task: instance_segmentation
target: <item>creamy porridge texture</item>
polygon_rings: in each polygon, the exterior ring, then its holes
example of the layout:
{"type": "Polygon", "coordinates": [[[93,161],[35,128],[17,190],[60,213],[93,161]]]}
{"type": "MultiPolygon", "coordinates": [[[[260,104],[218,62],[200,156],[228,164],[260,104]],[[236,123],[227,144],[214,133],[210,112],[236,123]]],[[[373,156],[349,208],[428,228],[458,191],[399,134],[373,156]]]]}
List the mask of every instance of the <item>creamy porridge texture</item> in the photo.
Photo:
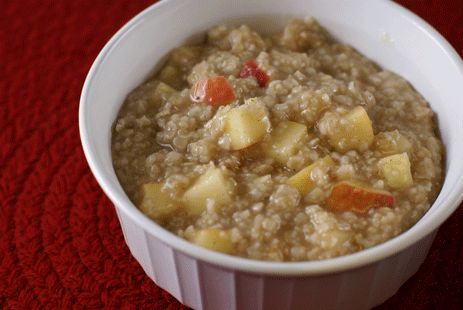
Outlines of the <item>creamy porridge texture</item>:
{"type": "Polygon", "coordinates": [[[260,260],[283,261],[317,260],[348,254],[382,243],[408,229],[421,218],[431,205],[440,189],[443,178],[443,147],[438,136],[434,114],[420,94],[403,78],[380,67],[351,47],[337,42],[313,18],[303,20],[295,19],[289,22],[281,33],[266,37],[260,35],[245,25],[235,28],[218,26],[208,30],[205,44],[174,49],[159,73],[129,94],[114,124],[112,143],[113,162],[118,178],[130,198],[145,214],[173,233],[199,245],[216,251],[260,260]]]}

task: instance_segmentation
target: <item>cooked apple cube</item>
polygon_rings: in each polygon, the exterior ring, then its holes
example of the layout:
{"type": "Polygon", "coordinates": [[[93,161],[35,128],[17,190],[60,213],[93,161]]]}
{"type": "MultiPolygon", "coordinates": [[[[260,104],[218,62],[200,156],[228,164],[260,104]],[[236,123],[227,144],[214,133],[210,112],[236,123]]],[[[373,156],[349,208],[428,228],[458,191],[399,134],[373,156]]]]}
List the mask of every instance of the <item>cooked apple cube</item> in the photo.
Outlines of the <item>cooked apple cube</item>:
{"type": "Polygon", "coordinates": [[[208,199],[212,200],[219,205],[224,205],[232,203],[230,193],[233,189],[232,184],[228,178],[226,171],[216,167],[212,167],[207,170],[205,174],[201,175],[196,181],[184,194],[182,200],[189,214],[196,216],[202,213],[206,208],[208,199]]]}
{"type": "Polygon", "coordinates": [[[171,63],[179,67],[185,66],[188,67],[190,63],[191,64],[197,63],[201,54],[201,52],[202,48],[198,46],[181,46],[183,47],[174,48],[176,49],[172,50],[169,56],[169,63],[171,63]]]}
{"type": "Polygon", "coordinates": [[[159,79],[169,85],[171,85],[175,88],[180,89],[182,88],[184,82],[181,79],[181,71],[175,66],[170,65],[166,65],[161,71],[159,75],[159,79]]]}
{"type": "Polygon", "coordinates": [[[139,201],[138,206],[141,211],[150,217],[154,219],[159,219],[164,217],[174,212],[181,207],[180,203],[173,200],[170,196],[168,192],[162,191],[162,184],[158,183],[146,183],[141,186],[139,194],[139,201]]]}
{"type": "Polygon", "coordinates": [[[351,211],[359,213],[366,213],[369,209],[387,207],[392,208],[394,205],[394,196],[390,193],[386,191],[380,190],[349,181],[343,181],[333,186],[331,193],[327,200],[327,206],[333,210],[338,211],[351,211]]]}
{"type": "Polygon", "coordinates": [[[398,189],[402,189],[408,187],[413,184],[413,180],[411,170],[408,154],[405,151],[404,153],[392,155],[387,157],[382,158],[378,163],[379,171],[380,175],[385,179],[386,184],[392,188],[398,189]]]}
{"type": "Polygon", "coordinates": [[[230,148],[233,150],[238,150],[246,148],[256,143],[261,141],[264,137],[269,127],[269,122],[266,109],[264,105],[254,100],[249,100],[243,105],[232,109],[226,113],[224,131],[230,137],[230,148]]]}
{"type": "Polygon", "coordinates": [[[167,84],[163,82],[159,82],[159,83],[156,87],[151,95],[151,100],[152,98],[153,102],[158,103],[162,100],[167,100],[169,96],[176,92],[176,90],[167,84]]]}
{"type": "Polygon", "coordinates": [[[388,132],[381,132],[375,136],[375,141],[374,145],[376,150],[378,150],[381,154],[386,155],[391,155],[411,151],[412,145],[408,139],[397,130],[388,132]]]}
{"type": "Polygon", "coordinates": [[[285,121],[280,123],[272,132],[269,140],[266,144],[264,150],[266,154],[284,166],[286,164],[289,158],[297,152],[297,145],[306,139],[307,142],[309,138],[306,126],[302,124],[295,122],[289,121],[285,121]]]}
{"type": "Polygon", "coordinates": [[[364,108],[359,106],[353,109],[343,116],[339,116],[339,118],[328,127],[326,132],[330,145],[340,152],[345,152],[351,150],[365,151],[373,143],[374,135],[371,121],[367,113],[364,108]]]}
{"type": "Polygon", "coordinates": [[[316,161],[310,165],[300,171],[291,177],[287,180],[287,184],[293,187],[299,191],[304,197],[307,193],[315,187],[316,183],[314,173],[318,172],[326,174],[331,167],[334,166],[334,163],[330,156],[326,156],[316,161]]]}
{"type": "Polygon", "coordinates": [[[203,229],[198,231],[193,234],[191,241],[196,244],[203,247],[211,250],[229,254],[233,252],[233,244],[231,240],[229,231],[217,228],[212,228],[208,229],[203,229]]]}
{"type": "Polygon", "coordinates": [[[198,102],[217,107],[223,105],[227,104],[235,100],[235,96],[232,88],[224,76],[215,76],[213,77],[197,80],[191,89],[190,96],[193,102],[198,102]]]}

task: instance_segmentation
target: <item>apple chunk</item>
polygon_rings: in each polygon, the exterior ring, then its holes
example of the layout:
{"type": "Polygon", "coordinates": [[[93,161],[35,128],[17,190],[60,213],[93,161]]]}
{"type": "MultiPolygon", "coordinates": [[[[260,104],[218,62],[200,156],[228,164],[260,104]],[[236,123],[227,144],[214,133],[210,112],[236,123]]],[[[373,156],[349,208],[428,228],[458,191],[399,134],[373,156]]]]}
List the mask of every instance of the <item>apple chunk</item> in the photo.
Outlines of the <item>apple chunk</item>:
{"type": "Polygon", "coordinates": [[[351,211],[359,213],[366,213],[369,209],[387,207],[392,208],[394,205],[394,196],[390,193],[386,191],[380,190],[355,183],[347,181],[343,181],[333,186],[331,193],[327,200],[327,206],[332,209],[338,211],[351,211]]]}
{"type": "Polygon", "coordinates": [[[212,167],[207,170],[205,174],[201,175],[191,187],[184,193],[182,201],[184,202],[187,212],[191,215],[196,216],[202,213],[206,208],[208,199],[213,200],[216,204],[221,205],[231,204],[232,200],[230,194],[233,189],[232,184],[228,178],[226,171],[216,167],[212,167]]]}
{"type": "Polygon", "coordinates": [[[190,98],[195,102],[199,102],[214,106],[218,106],[227,104],[236,99],[235,98],[232,87],[228,83],[224,76],[217,76],[209,78],[198,80],[194,85],[191,90],[190,98]]]}
{"type": "Polygon", "coordinates": [[[305,195],[315,187],[316,183],[315,179],[316,177],[314,174],[320,173],[326,175],[328,171],[334,164],[334,163],[330,156],[326,156],[316,161],[310,165],[301,170],[287,180],[287,184],[293,187],[299,191],[301,195],[305,195]]]}
{"type": "Polygon", "coordinates": [[[167,84],[161,81],[160,81],[152,93],[151,96],[152,101],[156,103],[167,100],[170,96],[176,92],[176,90],[167,84]]]}
{"type": "Polygon", "coordinates": [[[404,153],[398,154],[393,155],[382,158],[378,163],[379,173],[385,180],[386,184],[392,188],[398,189],[402,189],[408,187],[413,184],[413,181],[408,154],[405,151],[404,153]]]}
{"type": "Polygon", "coordinates": [[[374,140],[374,136],[372,123],[367,113],[363,107],[358,106],[344,115],[333,115],[331,112],[332,119],[327,122],[328,126],[325,126],[329,144],[340,152],[346,152],[350,150],[365,151],[370,147],[374,140]]]}
{"type": "Polygon", "coordinates": [[[161,219],[174,212],[180,208],[180,204],[171,198],[168,192],[162,191],[162,184],[158,183],[146,183],[141,186],[139,194],[139,201],[138,206],[141,211],[150,217],[154,219],[161,219]]]}
{"type": "Polygon", "coordinates": [[[238,150],[246,148],[262,140],[264,137],[270,125],[268,118],[266,107],[255,100],[249,99],[244,105],[231,109],[225,116],[225,125],[224,130],[230,139],[230,148],[233,150],[238,150]]]}
{"type": "Polygon", "coordinates": [[[285,165],[291,156],[297,152],[297,147],[300,142],[309,139],[307,128],[305,125],[296,122],[288,121],[284,121],[279,124],[272,132],[269,140],[264,147],[264,151],[267,155],[283,165],[285,165]]]}
{"type": "Polygon", "coordinates": [[[198,231],[194,233],[190,241],[200,246],[211,250],[229,254],[233,252],[233,244],[231,240],[229,231],[216,228],[211,228],[209,229],[203,229],[198,231]]]}

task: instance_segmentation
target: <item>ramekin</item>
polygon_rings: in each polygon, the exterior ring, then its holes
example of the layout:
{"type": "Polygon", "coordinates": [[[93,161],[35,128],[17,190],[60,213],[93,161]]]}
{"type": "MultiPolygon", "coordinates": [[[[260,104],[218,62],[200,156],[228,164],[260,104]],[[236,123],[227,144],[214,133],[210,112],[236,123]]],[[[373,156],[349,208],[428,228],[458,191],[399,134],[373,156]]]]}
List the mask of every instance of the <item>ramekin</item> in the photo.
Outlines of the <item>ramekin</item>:
{"type": "Polygon", "coordinates": [[[91,170],[103,190],[115,206],[128,247],[150,278],[184,304],[197,309],[368,309],[383,302],[394,294],[404,282],[416,272],[426,256],[438,228],[458,206],[463,197],[463,163],[461,156],[463,149],[463,107],[462,103],[463,67],[462,60],[445,39],[423,20],[395,3],[384,0],[367,1],[363,0],[292,0],[288,1],[244,0],[227,1],[207,0],[195,1],[165,0],[141,12],[116,33],[99,54],[89,72],[82,91],[79,114],[79,122],[82,145],[91,170]],[[199,40],[210,26],[223,23],[233,24],[246,23],[266,34],[281,29],[289,17],[300,17],[313,16],[337,38],[351,45],[384,67],[403,75],[427,99],[438,116],[439,127],[446,149],[446,176],[442,190],[432,207],[416,225],[396,238],[374,247],[351,255],[314,262],[282,263],[256,261],[217,253],[196,246],[170,233],[143,215],[130,201],[119,184],[112,165],[110,145],[112,124],[126,95],[159,67],[168,51],[189,41],[199,40]]]}

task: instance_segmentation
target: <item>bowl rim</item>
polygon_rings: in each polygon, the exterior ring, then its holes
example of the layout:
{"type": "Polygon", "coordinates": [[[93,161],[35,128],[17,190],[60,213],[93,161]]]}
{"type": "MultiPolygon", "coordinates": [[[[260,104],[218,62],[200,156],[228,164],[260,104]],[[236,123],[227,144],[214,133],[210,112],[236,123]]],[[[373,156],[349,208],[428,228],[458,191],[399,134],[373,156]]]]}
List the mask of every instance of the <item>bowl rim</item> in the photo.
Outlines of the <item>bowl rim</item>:
{"type": "MultiPolygon", "coordinates": [[[[87,125],[87,113],[88,99],[92,83],[102,63],[109,53],[129,31],[155,10],[163,10],[177,0],[165,0],[153,4],[141,11],[118,30],[104,46],[93,63],[86,77],[81,94],[79,108],[79,125],[80,137],[85,156],[91,171],[99,185],[118,210],[123,212],[142,229],[177,251],[194,258],[217,266],[249,273],[254,273],[281,276],[305,276],[335,273],[358,268],[374,263],[398,253],[411,246],[432,233],[456,210],[463,198],[463,182],[456,182],[437,210],[433,211],[432,216],[424,216],[409,229],[397,236],[376,246],[343,256],[315,261],[289,262],[279,262],[261,261],[219,253],[195,245],[169,232],[147,217],[131,203],[127,196],[116,189],[103,172],[102,164],[98,162],[87,125]]],[[[455,50],[446,39],[424,20],[399,4],[388,0],[378,0],[391,7],[397,14],[401,14],[410,19],[430,36],[459,70],[463,78],[463,61],[455,50]]],[[[459,179],[463,179],[463,172],[461,172],[459,179]]]]}

